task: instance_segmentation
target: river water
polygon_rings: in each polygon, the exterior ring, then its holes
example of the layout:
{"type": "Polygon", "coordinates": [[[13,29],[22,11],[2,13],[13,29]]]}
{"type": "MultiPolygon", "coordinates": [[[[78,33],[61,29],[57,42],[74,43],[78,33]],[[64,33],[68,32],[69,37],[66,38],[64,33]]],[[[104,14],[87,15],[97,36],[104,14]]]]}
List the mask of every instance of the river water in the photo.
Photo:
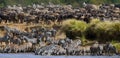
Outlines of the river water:
{"type": "Polygon", "coordinates": [[[3,53],[4,54],[0,53],[0,58],[120,58],[120,56],[46,56],[34,55],[34,53],[20,53],[16,54],[12,53],[13,54],[9,53],[11,54],[3,53]]]}

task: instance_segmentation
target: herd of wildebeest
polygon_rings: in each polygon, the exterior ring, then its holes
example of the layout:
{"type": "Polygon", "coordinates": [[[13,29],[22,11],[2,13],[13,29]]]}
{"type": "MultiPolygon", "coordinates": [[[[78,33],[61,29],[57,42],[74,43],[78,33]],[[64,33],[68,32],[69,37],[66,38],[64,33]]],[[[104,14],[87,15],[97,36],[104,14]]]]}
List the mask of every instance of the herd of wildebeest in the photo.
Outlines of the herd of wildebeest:
{"type": "Polygon", "coordinates": [[[83,7],[77,7],[75,8],[70,5],[57,5],[51,4],[47,5],[41,4],[42,5],[37,4],[29,5],[25,7],[20,5],[15,5],[11,6],[9,5],[6,7],[1,8],[0,11],[0,22],[4,21],[5,22],[23,23],[24,22],[30,23],[30,22],[34,23],[38,23],[42,20],[43,21],[50,21],[48,20],[56,21],[54,20],[60,21],[71,18],[76,18],[74,19],[82,20],[88,22],[92,19],[95,18],[97,18],[104,21],[105,20],[119,20],[120,16],[120,5],[112,4],[103,4],[99,5],[89,4],[83,3],[83,7]]]}
{"type": "MultiPolygon", "coordinates": [[[[109,42],[105,43],[96,42],[91,45],[85,46],[82,45],[82,41],[79,39],[73,40],[67,37],[65,38],[56,39],[56,34],[58,31],[59,30],[53,27],[49,28],[43,27],[39,28],[35,28],[31,29],[31,31],[27,32],[29,31],[24,32],[16,29],[17,28],[11,28],[7,26],[4,26],[4,30],[6,31],[3,37],[0,38],[0,52],[3,53],[12,53],[29,52],[33,52],[37,55],[44,55],[42,56],[49,55],[117,55],[119,54],[116,48],[110,43],[109,42]]],[[[64,20],[74,18],[78,20],[82,20],[88,23],[89,23],[91,19],[96,18],[97,18],[103,21],[108,20],[112,21],[115,20],[119,20],[120,18],[120,9],[119,5],[111,4],[102,4],[98,6],[99,5],[89,4],[83,3],[83,7],[75,8],[70,5],[57,5],[51,4],[47,5],[41,4],[42,5],[37,4],[29,5],[25,7],[18,5],[9,6],[2,8],[0,8],[0,20],[1,24],[3,22],[7,23],[11,22],[16,23],[28,23],[26,24],[32,23],[36,24],[41,22],[42,21],[48,22],[51,21],[56,21],[60,22],[64,20]]]]}

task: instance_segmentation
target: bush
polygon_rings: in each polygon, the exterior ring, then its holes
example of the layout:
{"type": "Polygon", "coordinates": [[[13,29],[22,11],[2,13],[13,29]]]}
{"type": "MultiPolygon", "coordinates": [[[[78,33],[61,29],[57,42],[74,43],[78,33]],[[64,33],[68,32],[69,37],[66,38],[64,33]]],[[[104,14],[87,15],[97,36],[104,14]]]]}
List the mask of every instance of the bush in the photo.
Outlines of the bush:
{"type": "Polygon", "coordinates": [[[114,44],[113,44],[116,48],[118,51],[119,54],[120,52],[120,43],[116,43],[114,44]]]}
{"type": "Polygon", "coordinates": [[[113,23],[111,30],[113,32],[114,40],[119,40],[120,42],[120,21],[117,21],[113,23]]]}
{"type": "Polygon", "coordinates": [[[113,33],[111,29],[112,29],[112,25],[113,23],[109,21],[104,21],[106,22],[101,22],[97,24],[96,23],[95,32],[97,33],[97,37],[99,41],[100,40],[108,41],[113,39],[113,37],[111,37],[113,33]]]}
{"type": "Polygon", "coordinates": [[[85,32],[85,37],[90,40],[94,40],[105,41],[120,40],[120,22],[118,21],[101,21],[94,19],[96,20],[91,21],[88,26],[88,27],[85,32]]]}
{"type": "Polygon", "coordinates": [[[64,21],[62,25],[62,30],[66,32],[66,36],[72,39],[75,39],[77,37],[82,37],[84,32],[85,31],[87,27],[87,23],[86,22],[73,19],[69,19],[69,20],[64,21]]]}
{"type": "Polygon", "coordinates": [[[119,54],[120,52],[120,42],[118,41],[112,41],[111,43],[115,46],[118,52],[119,54]]]}
{"type": "Polygon", "coordinates": [[[87,29],[85,31],[85,37],[90,40],[95,40],[97,38],[97,34],[95,30],[96,24],[97,24],[101,21],[98,19],[92,19],[88,25],[87,29]]]}
{"type": "Polygon", "coordinates": [[[78,20],[72,19],[69,20],[67,20],[63,21],[62,28],[62,29],[66,34],[66,36],[72,39],[75,39],[77,37],[81,37],[79,38],[83,37],[81,38],[85,37],[85,38],[90,40],[94,40],[103,41],[101,42],[105,41],[103,42],[115,40],[120,41],[120,21],[101,21],[98,19],[93,19],[90,21],[91,22],[87,24],[86,22],[78,20]]]}

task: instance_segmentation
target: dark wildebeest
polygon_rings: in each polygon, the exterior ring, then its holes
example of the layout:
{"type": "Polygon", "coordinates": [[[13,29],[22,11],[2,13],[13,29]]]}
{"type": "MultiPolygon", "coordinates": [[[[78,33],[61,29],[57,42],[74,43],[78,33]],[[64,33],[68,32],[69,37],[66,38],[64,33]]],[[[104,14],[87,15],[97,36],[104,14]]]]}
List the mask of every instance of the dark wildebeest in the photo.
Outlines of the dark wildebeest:
{"type": "Polygon", "coordinates": [[[8,14],[0,13],[0,17],[3,22],[4,20],[6,24],[8,20],[9,22],[9,18],[8,14]]]}
{"type": "Polygon", "coordinates": [[[17,23],[18,22],[17,17],[17,13],[15,12],[11,12],[8,14],[9,20],[9,22],[12,22],[17,23]]]}

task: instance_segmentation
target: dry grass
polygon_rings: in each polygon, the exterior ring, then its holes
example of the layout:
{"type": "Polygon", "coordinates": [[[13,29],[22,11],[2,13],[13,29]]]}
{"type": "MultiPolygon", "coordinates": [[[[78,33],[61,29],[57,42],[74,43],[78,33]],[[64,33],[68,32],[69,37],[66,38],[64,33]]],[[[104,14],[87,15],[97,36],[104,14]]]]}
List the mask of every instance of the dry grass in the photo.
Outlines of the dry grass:
{"type": "MultiPolygon", "coordinates": [[[[49,25],[44,23],[43,21],[42,23],[36,24],[31,24],[21,23],[23,24],[17,23],[1,23],[0,26],[7,26],[11,28],[15,28],[21,31],[25,31],[26,28],[35,27],[39,26],[43,27],[47,27],[50,28],[54,26],[54,21],[53,23],[52,21],[50,25],[49,23],[49,25]]],[[[61,39],[66,37],[64,32],[60,32],[62,31],[60,30],[57,32],[56,39],[61,39]]],[[[4,36],[5,31],[0,30],[0,37],[4,36]]],[[[60,24],[56,23],[55,24],[59,25],[60,24]]]]}
{"type": "Polygon", "coordinates": [[[63,32],[60,31],[62,30],[59,30],[56,35],[55,39],[65,39],[66,37],[65,33],[63,32]]]}

